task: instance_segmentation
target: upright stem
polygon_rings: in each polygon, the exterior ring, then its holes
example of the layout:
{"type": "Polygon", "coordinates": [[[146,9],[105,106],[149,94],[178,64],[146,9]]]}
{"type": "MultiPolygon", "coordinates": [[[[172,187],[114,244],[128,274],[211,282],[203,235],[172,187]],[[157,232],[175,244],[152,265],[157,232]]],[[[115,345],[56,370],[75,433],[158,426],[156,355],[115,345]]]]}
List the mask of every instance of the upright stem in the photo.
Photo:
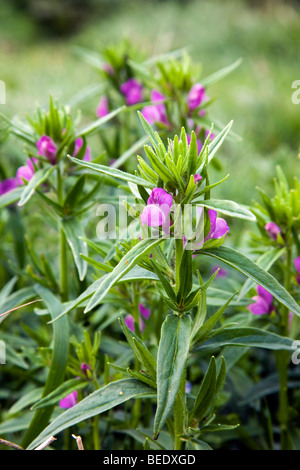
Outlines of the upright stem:
{"type": "Polygon", "coordinates": [[[175,271],[176,289],[178,290],[180,283],[180,267],[183,251],[183,240],[181,239],[175,239],[175,271]]]}
{"type": "MultiPolygon", "coordinates": [[[[60,271],[61,293],[61,300],[64,301],[68,300],[68,271],[67,246],[67,242],[65,234],[61,226],[59,226],[59,237],[60,259],[60,271]]],[[[63,204],[63,181],[60,166],[57,169],[57,192],[58,200],[61,205],[63,204]]]]}
{"type": "MultiPolygon", "coordinates": [[[[288,351],[279,351],[277,354],[277,366],[279,377],[280,386],[279,397],[279,406],[278,417],[280,425],[280,430],[281,450],[292,450],[293,447],[289,432],[288,433],[289,410],[288,398],[287,394],[288,390],[288,365],[290,358],[288,351]]],[[[291,288],[291,275],[292,253],[291,247],[287,246],[287,253],[285,277],[285,289],[289,292],[291,288]]],[[[284,307],[281,314],[281,334],[284,336],[288,336],[288,327],[289,313],[288,309],[284,307]]]]}

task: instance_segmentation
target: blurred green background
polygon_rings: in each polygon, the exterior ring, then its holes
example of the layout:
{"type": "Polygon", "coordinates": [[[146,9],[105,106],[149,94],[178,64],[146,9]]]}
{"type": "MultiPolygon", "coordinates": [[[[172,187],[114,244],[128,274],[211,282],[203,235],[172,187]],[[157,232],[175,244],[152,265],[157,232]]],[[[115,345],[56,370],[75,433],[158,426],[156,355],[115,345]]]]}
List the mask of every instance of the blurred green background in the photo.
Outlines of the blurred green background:
{"type": "MultiPolygon", "coordinates": [[[[82,61],[77,52],[77,46],[97,51],[110,44],[128,38],[148,56],[155,55],[186,46],[195,62],[202,64],[203,76],[208,75],[242,57],[243,62],[233,73],[212,87],[209,94],[216,98],[210,113],[225,124],[234,119],[233,131],[242,137],[240,141],[228,141],[218,155],[223,165],[222,173],[232,176],[213,193],[215,197],[224,197],[248,204],[259,197],[255,189],[257,185],[270,191],[277,163],[281,165],[290,179],[298,173],[300,106],[292,103],[292,81],[299,79],[300,39],[299,2],[293,1],[192,0],[188,1],[170,0],[97,0],[78,1],[42,0],[0,0],[0,79],[6,82],[6,105],[1,105],[0,111],[10,117],[16,115],[23,116],[34,111],[36,104],[46,105],[50,94],[64,102],[68,100],[83,88],[99,83],[99,76],[96,70],[82,61]]],[[[0,147],[0,160],[12,159],[19,149],[11,140],[0,147]]],[[[80,104],[85,115],[95,119],[95,108],[99,97],[93,97],[80,104]]]]}

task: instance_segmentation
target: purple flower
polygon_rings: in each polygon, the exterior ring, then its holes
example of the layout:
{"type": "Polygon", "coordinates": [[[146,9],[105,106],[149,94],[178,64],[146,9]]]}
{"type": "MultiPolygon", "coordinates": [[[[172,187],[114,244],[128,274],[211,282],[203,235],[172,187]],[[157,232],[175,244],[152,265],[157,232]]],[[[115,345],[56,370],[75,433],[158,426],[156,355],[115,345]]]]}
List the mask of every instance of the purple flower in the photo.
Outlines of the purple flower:
{"type": "Polygon", "coordinates": [[[222,268],[217,267],[219,266],[214,266],[212,269],[212,274],[216,272],[218,270],[219,270],[217,276],[215,277],[227,277],[228,273],[227,270],[226,270],[222,268]]]}
{"type": "Polygon", "coordinates": [[[279,227],[276,223],[272,222],[270,222],[265,225],[265,229],[270,237],[271,238],[276,241],[277,239],[278,234],[282,233],[281,232],[279,227]]]}
{"type": "Polygon", "coordinates": [[[38,149],[38,155],[39,155],[43,156],[48,159],[53,166],[56,162],[56,150],[57,152],[56,146],[54,142],[49,136],[44,135],[37,141],[36,145],[38,149]]]}
{"type": "MultiPolygon", "coordinates": [[[[135,321],[133,315],[129,314],[125,317],[124,321],[127,327],[133,332],[135,331],[135,321]]],[[[142,333],[145,328],[145,324],[141,318],[139,320],[139,326],[142,333]]]]}
{"type": "Polygon", "coordinates": [[[210,220],[210,230],[204,241],[211,239],[218,239],[223,237],[224,235],[226,239],[226,237],[229,232],[229,228],[226,221],[222,218],[217,217],[217,213],[214,209],[210,209],[209,208],[208,213],[210,220]]]}
{"type": "Polygon", "coordinates": [[[31,162],[31,166],[27,165],[19,167],[16,174],[16,177],[18,185],[22,185],[24,184],[24,180],[26,181],[30,181],[34,174],[33,166],[31,162]]]}
{"type": "Polygon", "coordinates": [[[202,176],[200,174],[196,173],[194,176],[194,180],[195,184],[202,180],[202,176]]]}
{"type": "Polygon", "coordinates": [[[142,225],[146,224],[151,227],[157,227],[162,225],[166,225],[168,216],[170,212],[173,201],[173,196],[167,193],[164,189],[160,188],[154,188],[151,193],[146,206],[143,211],[141,215],[142,225]]]}
{"type": "Polygon", "coordinates": [[[166,98],[156,90],[153,90],[151,94],[151,101],[155,103],[158,102],[158,104],[150,105],[143,108],[141,112],[144,117],[151,126],[156,122],[166,124],[164,125],[169,125],[166,114],[166,108],[163,102],[166,98]]]}
{"type": "Polygon", "coordinates": [[[266,289],[259,285],[257,287],[257,291],[258,295],[253,297],[252,300],[255,300],[255,303],[249,305],[248,308],[252,313],[256,315],[269,314],[274,310],[274,308],[272,304],[273,298],[272,294],[269,293],[266,289]]]}
{"type": "Polygon", "coordinates": [[[205,139],[206,137],[206,140],[210,133],[210,139],[208,140],[213,140],[215,137],[215,135],[212,131],[211,135],[209,130],[206,130],[205,133],[205,139]]]}
{"type": "Polygon", "coordinates": [[[205,93],[205,89],[203,85],[199,83],[198,83],[194,85],[193,85],[188,94],[187,101],[189,111],[192,111],[200,106],[205,99],[207,98],[205,93]]]}
{"type": "Polygon", "coordinates": [[[120,88],[122,94],[125,96],[126,104],[130,106],[138,103],[142,101],[143,99],[143,88],[142,84],[137,81],[133,78],[130,78],[130,79],[122,84],[120,88]]]}
{"type": "Polygon", "coordinates": [[[149,317],[151,313],[152,312],[141,303],[139,305],[139,311],[142,316],[147,320],[149,317]]]}
{"type": "Polygon", "coordinates": [[[106,96],[102,96],[96,110],[96,115],[100,118],[105,116],[110,113],[109,112],[108,99],[106,96]]]}
{"type": "Polygon", "coordinates": [[[300,283],[300,257],[296,257],[298,258],[295,258],[294,263],[296,269],[298,273],[297,277],[296,275],[296,280],[299,285],[300,283]]]}
{"type": "MultiPolygon", "coordinates": [[[[80,137],[75,140],[75,145],[73,154],[74,158],[78,153],[83,144],[83,139],[80,137]]],[[[86,152],[82,160],[89,161],[91,160],[90,149],[88,146],[86,149],[86,152]]]]}
{"type": "Polygon", "coordinates": [[[81,371],[83,372],[87,379],[89,378],[88,373],[89,370],[91,372],[92,369],[91,368],[88,364],[84,363],[82,363],[81,366],[81,371]]]}
{"type": "Polygon", "coordinates": [[[0,196],[5,194],[11,191],[17,187],[17,182],[16,178],[8,178],[1,181],[0,182],[0,196]]]}
{"type": "Polygon", "coordinates": [[[78,393],[76,390],[65,397],[61,400],[60,399],[59,406],[62,408],[67,409],[72,407],[77,404],[77,401],[78,393]]]}
{"type": "Polygon", "coordinates": [[[103,63],[102,68],[108,75],[112,75],[116,72],[115,71],[111,64],[107,63],[103,63]]]}

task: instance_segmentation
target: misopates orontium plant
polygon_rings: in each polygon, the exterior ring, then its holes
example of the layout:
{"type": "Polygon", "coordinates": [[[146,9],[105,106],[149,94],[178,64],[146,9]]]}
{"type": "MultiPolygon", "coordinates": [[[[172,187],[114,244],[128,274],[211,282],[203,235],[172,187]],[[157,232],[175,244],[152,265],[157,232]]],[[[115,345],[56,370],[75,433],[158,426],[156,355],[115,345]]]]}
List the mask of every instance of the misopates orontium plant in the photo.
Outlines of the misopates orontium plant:
{"type": "MultiPolygon", "coordinates": [[[[208,256],[226,263],[264,288],[286,308],[299,316],[299,307],[289,292],[264,269],[240,252],[222,244],[229,239],[229,227],[223,216],[255,220],[252,212],[232,201],[211,199],[211,191],[227,177],[217,182],[210,182],[209,169],[215,160],[216,153],[231,128],[231,123],[214,136],[210,127],[200,146],[192,117],[199,120],[204,86],[197,86],[192,90],[182,81],[184,99],[175,96],[180,76],[176,62],[158,67],[161,72],[159,90],[152,103],[139,103],[141,120],[149,143],[138,158],[138,169],[131,173],[98,163],[97,159],[89,160],[85,138],[125,110],[120,107],[79,131],[66,110],[60,111],[51,102],[48,114],[40,113],[31,121],[31,131],[10,121],[12,132],[30,144],[28,168],[20,170],[21,185],[1,196],[1,205],[6,206],[21,200],[21,206],[33,200],[33,193],[42,200],[64,235],[60,242],[60,259],[61,285],[56,286],[57,271],[51,272],[47,264],[41,264],[43,276],[30,276],[36,282],[30,289],[19,293],[18,300],[4,296],[12,290],[13,282],[3,292],[3,310],[9,310],[24,301],[38,298],[43,300],[45,308],[36,311],[43,320],[50,314],[53,333],[51,364],[41,395],[32,401],[35,413],[22,442],[24,447],[33,448],[46,439],[73,425],[91,420],[94,448],[100,448],[99,434],[105,433],[98,415],[125,403],[131,414],[130,420],[123,418],[121,426],[131,430],[142,424],[143,430],[136,435],[155,447],[172,449],[209,448],[203,437],[208,433],[222,429],[214,416],[226,377],[225,361],[222,357],[222,348],[227,345],[241,345],[292,351],[292,340],[270,331],[222,323],[223,314],[235,294],[224,296],[223,305],[209,317],[207,313],[207,295],[218,272],[205,280],[200,261],[208,256]],[[89,221],[88,205],[96,202],[100,184],[115,189],[119,181],[129,185],[120,187],[128,197],[124,204],[134,228],[125,240],[118,234],[115,240],[90,240],[81,228],[89,221]],[[111,338],[104,338],[104,358],[99,352],[99,328],[105,331],[105,324],[112,327],[118,316],[126,342],[125,355],[122,349],[118,360],[114,360],[119,342],[118,332],[113,328],[111,338]],[[192,383],[192,392],[186,379],[192,376],[191,366],[208,359],[201,383],[192,383]],[[66,261],[66,239],[69,243],[78,275],[74,277],[66,261]],[[47,426],[54,409],[61,400],[63,406],[75,405],[62,413],[47,426]],[[169,100],[163,95],[163,80],[174,82],[169,100]],[[175,116],[185,116],[184,122],[175,119],[176,132],[159,125],[173,122],[175,116]],[[94,341],[83,329],[87,317],[92,327],[94,341]],[[87,255],[86,246],[98,256],[97,260],[87,255]],[[77,400],[71,395],[70,402],[64,399],[76,392],[77,400]],[[173,111],[180,102],[181,113],[173,111]],[[76,339],[68,334],[70,330],[77,334],[76,339]],[[149,121],[161,131],[154,131],[149,121]],[[66,371],[68,380],[64,382],[66,371]]],[[[135,146],[120,158],[123,163],[137,150],[135,146]]],[[[49,364],[50,356],[43,350],[44,364],[49,364]]],[[[124,95],[133,93],[131,80],[124,95]]],[[[40,345],[48,344],[44,337],[39,337],[40,345]]],[[[35,253],[31,251],[33,261],[37,261],[35,253]]],[[[27,327],[26,332],[37,338],[27,327]]],[[[144,74],[150,71],[142,66],[144,74]]]]}
{"type": "MultiPolygon", "coordinates": [[[[263,189],[258,188],[261,198],[261,202],[255,202],[251,210],[256,215],[258,233],[252,233],[252,242],[253,250],[258,253],[257,264],[273,272],[275,277],[298,302],[299,296],[299,272],[300,248],[299,239],[300,217],[300,188],[299,179],[295,176],[293,188],[290,184],[281,167],[277,166],[277,174],[274,178],[274,193],[271,197],[263,189]]],[[[295,365],[291,359],[290,351],[275,351],[275,360],[279,377],[278,412],[272,416],[273,421],[279,423],[280,429],[280,444],[282,449],[293,449],[293,438],[295,421],[297,414],[290,405],[295,397],[289,387],[289,381],[295,371],[295,365]]],[[[271,330],[280,335],[296,339],[300,336],[299,317],[291,312],[286,306],[278,304],[269,292],[259,286],[256,289],[253,303],[249,305],[249,309],[254,315],[259,326],[271,330]]],[[[248,280],[241,289],[240,297],[253,290],[253,284],[248,280]]],[[[271,426],[269,433],[271,437],[271,448],[277,440],[274,436],[276,426],[271,426]]],[[[268,376],[260,383],[261,397],[265,397],[263,383],[268,381],[268,376]]],[[[277,383],[277,376],[273,380],[277,383]]]]}
{"type": "MultiPolygon", "coordinates": [[[[199,269],[196,273],[193,264],[199,257],[212,256],[232,266],[266,289],[283,305],[299,316],[299,306],[283,286],[270,274],[249,258],[232,248],[222,246],[230,230],[224,218],[218,217],[217,211],[228,215],[253,219],[253,213],[231,201],[218,201],[209,197],[214,185],[210,183],[208,174],[210,162],[229,130],[230,124],[212,141],[208,137],[200,153],[197,148],[196,137],[193,133],[188,144],[185,128],[165,145],[157,132],[153,131],[145,119],[139,116],[152,144],[146,148],[148,163],[142,157],[138,158],[140,174],[130,174],[119,170],[70,157],[73,164],[80,165],[88,174],[97,172],[128,182],[135,199],[135,204],[127,204],[128,212],[135,217],[140,229],[136,231],[136,238],[119,241],[123,251],[116,257],[110,257],[107,262],[107,273],[101,276],[76,299],[67,304],[53,324],[84,303],[86,314],[94,312],[117,287],[118,294],[108,301],[114,303],[124,288],[134,289],[134,300],[131,320],[126,316],[120,316],[120,324],[134,359],[133,366],[126,367],[111,363],[110,367],[122,374],[122,378],[114,378],[55,419],[29,446],[30,449],[49,436],[127,401],[132,398],[136,399],[132,410],[135,425],[143,422],[141,404],[150,401],[154,405],[155,413],[152,421],[152,434],[142,433],[154,445],[176,449],[199,449],[208,448],[208,444],[202,439],[204,435],[223,428],[216,420],[214,410],[223,388],[226,375],[225,359],[218,355],[219,348],[229,344],[263,347],[270,349],[292,350],[292,340],[269,331],[255,328],[220,325],[221,318],[233,296],[227,299],[222,307],[211,316],[207,317],[206,293],[218,273],[214,274],[204,283],[199,269]],[[199,361],[203,353],[214,351],[198,390],[191,394],[186,383],[190,361],[194,358],[199,361]],[[141,292],[146,295],[153,317],[153,324],[159,322],[159,332],[143,329],[139,308],[141,292]],[[185,211],[190,209],[191,205],[196,207],[194,229],[183,223],[185,211]],[[154,282],[164,307],[153,313],[157,292],[153,287],[154,282]],[[169,445],[159,439],[166,433],[170,437],[169,445]],[[186,226],[191,230],[185,233],[186,226]]],[[[98,261],[90,259],[94,266],[98,261]]],[[[100,262],[98,268],[104,270],[100,262]]],[[[227,429],[233,426],[223,426],[227,429]]]]}

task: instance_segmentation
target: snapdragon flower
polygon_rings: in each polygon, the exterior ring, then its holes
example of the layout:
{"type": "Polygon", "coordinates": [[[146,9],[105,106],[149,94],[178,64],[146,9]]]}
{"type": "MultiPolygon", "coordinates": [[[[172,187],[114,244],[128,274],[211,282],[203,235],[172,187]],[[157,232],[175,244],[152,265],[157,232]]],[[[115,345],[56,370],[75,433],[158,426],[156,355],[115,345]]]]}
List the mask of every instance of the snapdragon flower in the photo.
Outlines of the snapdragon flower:
{"type": "Polygon", "coordinates": [[[199,83],[195,83],[191,88],[188,94],[187,101],[187,103],[189,111],[193,111],[201,105],[207,98],[205,91],[205,89],[203,85],[199,83]]]}
{"type": "Polygon", "coordinates": [[[160,188],[154,188],[151,193],[148,199],[147,204],[142,213],[141,216],[142,225],[147,225],[150,227],[157,227],[166,224],[168,220],[168,216],[170,212],[173,201],[173,196],[167,193],[164,189],[160,188]]]}
{"type": "Polygon", "coordinates": [[[100,118],[105,116],[110,113],[109,112],[108,99],[106,96],[102,96],[97,107],[96,111],[96,115],[100,118]]]}
{"type": "Polygon", "coordinates": [[[269,314],[274,310],[273,301],[273,297],[271,293],[270,293],[264,288],[258,284],[257,289],[257,294],[259,294],[251,299],[255,301],[254,303],[249,305],[248,308],[252,313],[256,315],[269,314]]]}
{"type": "Polygon", "coordinates": [[[56,145],[53,140],[48,136],[44,135],[37,141],[36,145],[38,149],[38,155],[44,156],[44,157],[48,159],[53,166],[56,162],[56,154],[57,150],[56,145]]]}
{"type": "Polygon", "coordinates": [[[224,235],[226,239],[226,237],[229,232],[229,228],[226,221],[222,218],[217,217],[217,211],[214,210],[209,208],[208,213],[210,221],[210,230],[208,234],[205,238],[204,241],[206,241],[212,239],[218,239],[223,237],[224,235]]]}
{"type": "Polygon", "coordinates": [[[17,187],[18,186],[16,178],[8,178],[1,181],[0,182],[0,196],[5,194],[11,191],[17,187]]]}
{"type": "Polygon", "coordinates": [[[272,239],[275,241],[277,240],[277,236],[282,233],[279,227],[276,223],[272,222],[270,222],[265,225],[265,229],[270,237],[272,239]]]}
{"type": "Polygon", "coordinates": [[[28,182],[29,181],[30,181],[34,174],[33,166],[28,165],[24,165],[24,166],[19,167],[16,174],[16,177],[18,185],[22,185],[24,184],[24,180],[28,182]]]}
{"type": "Polygon", "coordinates": [[[123,95],[124,95],[126,102],[127,105],[133,105],[143,101],[143,85],[139,82],[133,78],[130,78],[129,80],[125,82],[120,86],[120,90],[123,95]]]}
{"type": "MultiPolygon", "coordinates": [[[[134,332],[135,330],[135,321],[133,315],[129,314],[125,317],[124,321],[126,325],[130,330],[134,332]]],[[[148,319],[151,313],[152,312],[141,303],[139,305],[139,311],[140,315],[144,317],[145,320],[149,320],[148,319]]],[[[143,332],[145,328],[145,323],[141,317],[139,319],[139,325],[141,332],[143,332]]]]}
{"type": "Polygon", "coordinates": [[[295,257],[294,264],[296,269],[298,273],[297,277],[296,275],[296,280],[299,285],[300,283],[300,256],[296,258],[295,257]]]}
{"type": "Polygon", "coordinates": [[[146,106],[142,109],[141,113],[151,126],[155,123],[161,123],[169,126],[169,122],[167,121],[166,108],[163,102],[166,97],[156,90],[152,90],[151,95],[151,101],[154,103],[158,103],[152,105],[146,106]]]}
{"type": "Polygon", "coordinates": [[[67,409],[71,408],[77,404],[78,394],[78,393],[76,390],[69,394],[61,400],[60,399],[59,406],[62,408],[67,409]]]}
{"type": "MultiPolygon", "coordinates": [[[[75,145],[73,155],[75,157],[77,155],[81,148],[83,144],[83,139],[80,137],[75,140],[75,145]]],[[[86,152],[83,158],[83,160],[88,161],[92,160],[91,159],[90,147],[86,147],[86,152]]]]}

